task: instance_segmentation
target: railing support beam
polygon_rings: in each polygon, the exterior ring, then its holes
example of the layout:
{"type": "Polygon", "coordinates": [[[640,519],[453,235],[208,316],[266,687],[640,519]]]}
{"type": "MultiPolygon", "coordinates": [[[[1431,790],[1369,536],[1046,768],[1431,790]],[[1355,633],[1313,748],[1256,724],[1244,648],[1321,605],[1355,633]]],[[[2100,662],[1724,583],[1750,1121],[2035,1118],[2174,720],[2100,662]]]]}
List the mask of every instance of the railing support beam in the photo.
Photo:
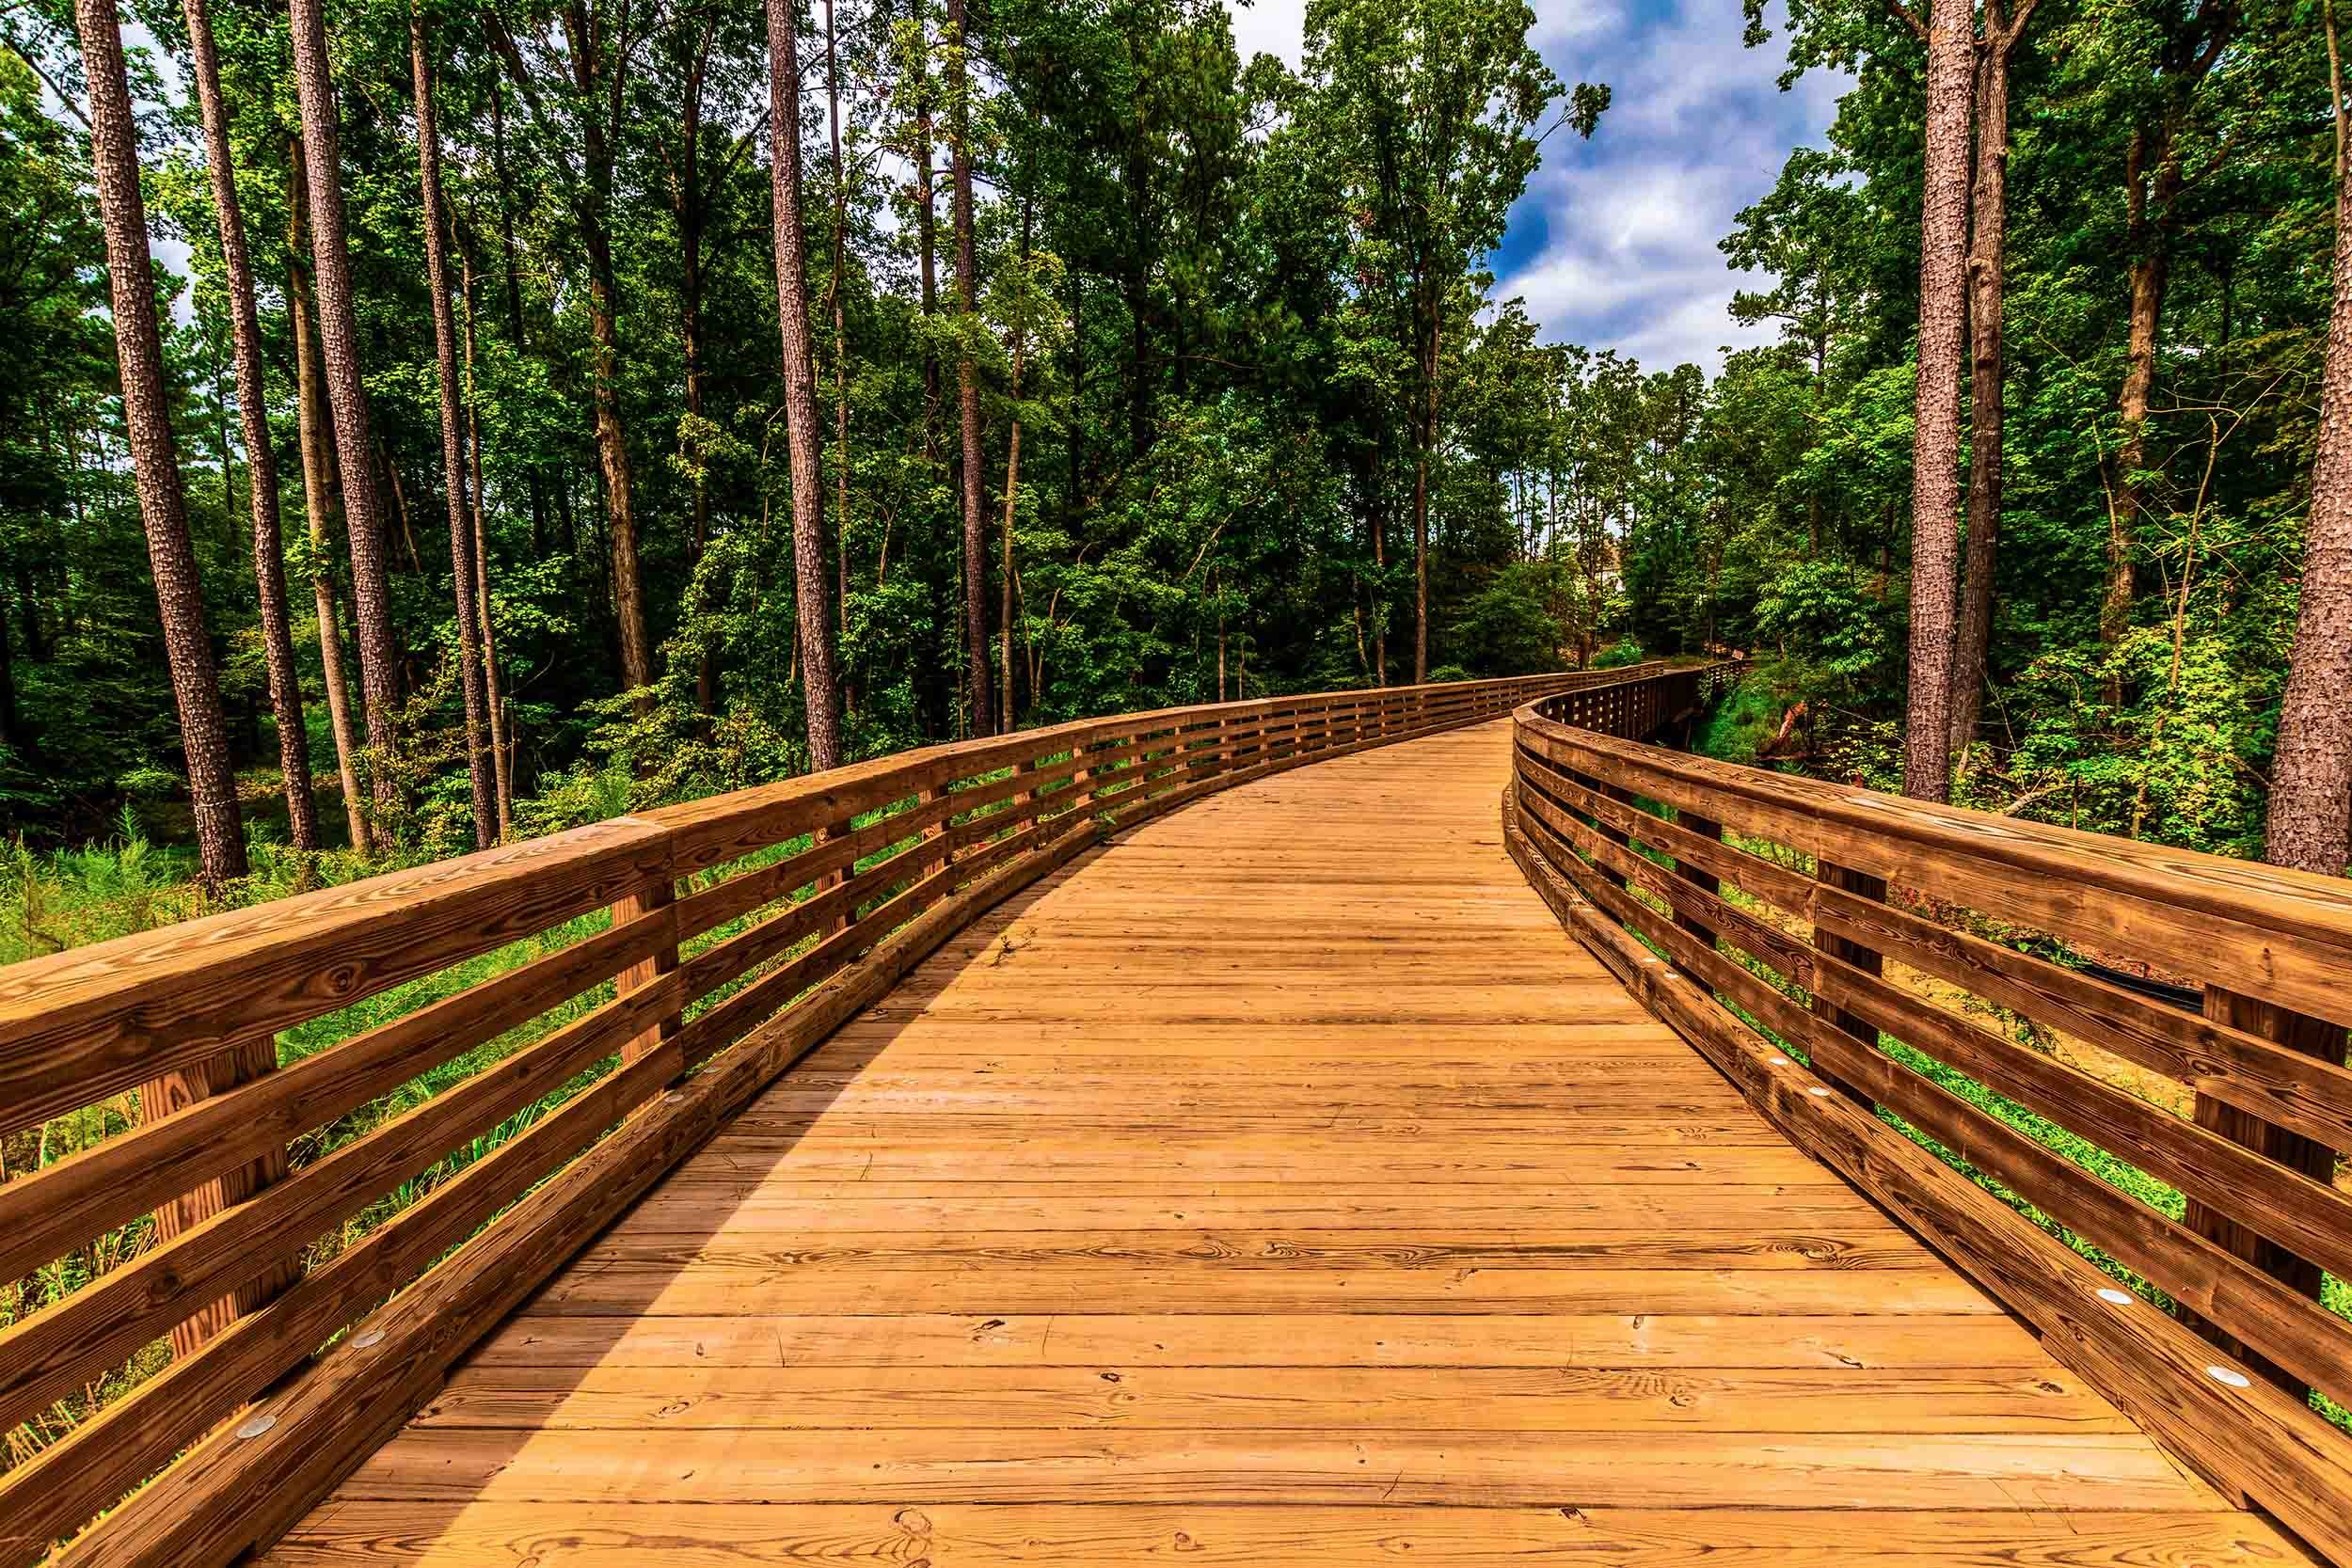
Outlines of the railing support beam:
{"type": "MultiPolygon", "coordinates": [[[[184,1069],[168,1072],[139,1086],[141,1119],[149,1123],[275,1071],[278,1066],[275,1035],[263,1035],[238,1043],[184,1069]]],[[[167,1243],[283,1178],[288,1164],[282,1146],[197,1186],[152,1214],[157,1240],[167,1243]]],[[[299,1277],[299,1265],[288,1261],[235,1290],[172,1327],[168,1337],[175,1358],[185,1358],[242,1316],[259,1308],[299,1277]]]]}
{"type": "MultiPolygon", "coordinates": [[[[1887,897],[1886,879],[1825,861],[1817,862],[1817,881],[1860,897],[1882,902],[1887,897]]],[[[1821,930],[1817,925],[1812,944],[1817,950],[1876,976],[1883,974],[1883,955],[1848,939],[1821,930]]],[[[1817,994],[1812,1000],[1813,1012],[1875,1053],[1879,1045],[1879,1029],[1873,1023],[1817,994]]],[[[1858,1087],[1816,1064],[1813,1069],[1824,1082],[1859,1104],[1869,1108],[1874,1102],[1858,1087]]]]}
{"type": "MultiPolygon", "coordinates": [[[[2347,1063],[2345,1028],[2215,986],[2204,987],[2202,1015],[2215,1022],[2249,1033],[2340,1067],[2347,1063]]],[[[2253,1114],[2200,1090],[2194,1096],[2193,1116],[2197,1124],[2278,1163],[2286,1169],[2325,1184],[2333,1182],[2338,1151],[2322,1143],[2260,1118],[2253,1114]]],[[[2192,1196],[2186,1201],[2183,1223],[2305,1297],[2320,1299],[2324,1272],[2319,1264],[2262,1235],[2245,1224],[2192,1196]]],[[[2195,1312],[2183,1307],[2181,1317],[2212,1342],[2297,1400],[2309,1398],[2310,1386],[2195,1312]]]]}

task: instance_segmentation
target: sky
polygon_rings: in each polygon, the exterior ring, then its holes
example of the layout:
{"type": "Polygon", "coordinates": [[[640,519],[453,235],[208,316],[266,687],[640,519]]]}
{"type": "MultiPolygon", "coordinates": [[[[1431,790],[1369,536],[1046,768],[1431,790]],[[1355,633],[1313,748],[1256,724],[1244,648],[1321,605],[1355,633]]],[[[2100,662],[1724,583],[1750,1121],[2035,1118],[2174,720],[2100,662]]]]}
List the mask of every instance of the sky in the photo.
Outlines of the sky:
{"type": "MultiPolygon", "coordinates": [[[[1786,55],[1780,35],[1755,50],[1742,47],[1739,0],[1529,0],[1538,19],[1531,39],[1564,83],[1606,82],[1613,100],[1591,143],[1563,128],[1546,141],[1543,165],[1514,209],[1503,243],[1492,259],[1501,298],[1522,297],[1547,340],[1616,349],[1657,370],[1691,360],[1713,373],[1724,350],[1772,340],[1774,326],[1740,327],[1726,313],[1732,292],[1763,280],[1732,273],[1717,246],[1740,210],[1769,191],[1792,147],[1822,144],[1842,82],[1817,71],[1784,94],[1776,85],[1786,55]]],[[[1243,57],[1263,51],[1298,64],[1306,0],[1226,0],[1243,57]]]]}

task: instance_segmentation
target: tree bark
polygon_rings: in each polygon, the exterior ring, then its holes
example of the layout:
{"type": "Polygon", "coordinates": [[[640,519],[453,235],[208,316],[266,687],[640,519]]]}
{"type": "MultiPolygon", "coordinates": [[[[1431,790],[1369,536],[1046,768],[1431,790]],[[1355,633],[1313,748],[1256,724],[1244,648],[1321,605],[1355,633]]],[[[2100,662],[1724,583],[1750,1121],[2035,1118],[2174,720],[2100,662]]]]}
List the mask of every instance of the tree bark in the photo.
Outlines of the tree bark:
{"type": "Polygon", "coordinates": [[[1962,0],[1933,0],[1930,12],[1923,200],[1920,327],[1914,458],[1910,660],[1903,787],[1906,796],[1930,800],[1948,800],[1959,530],[1960,374],[1966,298],[1969,138],[1975,28],[1972,8],[1962,0]]]}
{"type": "Polygon", "coordinates": [[[2169,119],[2153,130],[2135,133],[2127,159],[2130,308],[2125,372],[2117,399],[2122,429],[2107,550],[2107,580],[2098,626],[2102,643],[2113,647],[2129,633],[2135,593],[2134,553],[2148,499],[2146,427],[2156,364],[2159,328],[2169,279],[2169,214],[2181,189],[2182,173],[2169,119]],[[2153,158],[2153,190],[2147,169],[2153,158]]]}
{"type": "Polygon", "coordinates": [[[847,627],[850,575],[850,483],[849,404],[846,380],[847,350],[844,291],[846,271],[847,182],[843,147],[834,0],[824,0],[824,15],[828,112],[832,163],[832,212],[831,261],[826,300],[833,328],[834,418],[834,460],[835,493],[834,516],[837,570],[837,626],[847,627]]]}
{"type": "Polygon", "coordinates": [[[438,133],[423,17],[413,0],[408,19],[428,286],[434,321],[442,451],[471,803],[477,848],[487,848],[497,838],[498,799],[490,744],[483,671],[473,521],[467,503],[468,478],[459,389],[457,333],[449,293],[449,270],[443,231],[438,133]]]}
{"type": "Polygon", "coordinates": [[[482,645],[484,681],[496,798],[497,835],[501,841],[511,833],[512,788],[511,760],[490,605],[486,513],[486,491],[475,374],[474,277],[470,252],[461,247],[461,298],[464,304],[464,387],[469,438],[468,443],[471,478],[474,580],[466,590],[475,594],[482,645]]]}
{"type": "Polygon", "coordinates": [[[309,248],[307,179],[302,143],[297,135],[290,140],[288,308],[297,375],[297,424],[309,534],[314,566],[312,583],[322,670],[351,848],[365,856],[372,848],[358,782],[358,745],[353,726],[335,586],[327,565],[331,546],[327,522],[336,488],[331,444],[332,423],[313,324],[314,299],[305,258],[309,248]]]}
{"type": "Polygon", "coordinates": [[[294,59],[301,116],[322,355],[337,447],[343,512],[350,552],[365,720],[372,757],[368,770],[372,797],[379,811],[391,815],[400,805],[394,718],[400,699],[400,656],[391,626],[384,522],[373,476],[374,446],[359,361],[358,329],[340,174],[339,126],[321,0],[290,0],[294,59]]]}
{"type": "MultiPolygon", "coordinates": [[[[995,733],[987,629],[981,429],[977,370],[966,347],[958,354],[961,425],[964,587],[973,734],[995,733]]],[[[977,255],[973,206],[973,174],[969,142],[970,121],[965,0],[947,0],[948,46],[951,51],[950,121],[953,216],[957,245],[959,299],[965,331],[971,330],[977,308],[977,255]]]]}
{"type": "Polygon", "coordinates": [[[252,548],[266,663],[293,844],[304,853],[316,852],[320,842],[298,673],[294,652],[281,538],[278,471],[269,430],[255,283],[239,202],[216,51],[205,0],[184,0],[209,172],[229,288],[235,375],[245,444],[252,525],[252,548]]]}
{"type": "Polygon", "coordinates": [[[2265,858],[2274,864],[2327,875],[2342,875],[2352,857],[2352,191],[2340,152],[2336,161],[2336,224],[2332,297],[2296,628],[2282,703],[2266,825],[2265,858]]]}
{"type": "MultiPolygon", "coordinates": [[[[918,239],[918,273],[921,311],[927,320],[937,313],[936,248],[936,198],[933,155],[935,134],[929,79],[930,71],[925,0],[914,0],[911,10],[922,34],[921,67],[926,78],[915,117],[916,141],[914,173],[918,239]]],[[[939,400],[941,388],[938,357],[927,338],[922,352],[926,393],[925,451],[930,451],[930,416],[939,400]]]]}
{"type": "Polygon", "coordinates": [[[75,11],[87,80],[93,160],[104,232],[124,413],[185,755],[204,884],[215,895],[248,869],[226,728],[186,511],[169,405],[139,172],[136,136],[114,0],[76,0],[75,11]]]}
{"type": "Polygon", "coordinates": [[[1988,665],[2003,480],[2003,435],[2006,166],[2009,153],[2009,54],[2018,33],[2005,28],[2002,0],[1987,0],[1977,89],[1977,164],[1972,198],[1973,252],[1969,259],[1971,360],[1970,474],[1967,505],[1965,583],[1953,682],[1951,743],[1963,767],[1979,721],[1988,665]]]}
{"type": "MultiPolygon", "coordinates": [[[[1000,727],[1004,734],[1016,729],[1013,641],[1015,578],[1014,536],[1023,433],[1023,425],[1018,410],[1025,362],[1025,322],[1015,323],[1010,372],[1010,396],[1015,407],[1010,424],[1001,536],[999,626],[1000,727]]],[[[1031,199],[1025,194],[1022,211],[1021,261],[1025,288],[1030,259],[1033,213],[1031,199]]]]}
{"type": "Polygon", "coordinates": [[[1426,683],[1428,668],[1428,509],[1429,469],[1436,442],[1438,408],[1438,378],[1440,351],[1440,325],[1436,305],[1429,305],[1422,328],[1422,402],[1415,426],[1416,461],[1414,503],[1415,603],[1415,684],[1426,683]]]}
{"type": "Polygon", "coordinates": [[[793,534],[800,657],[812,769],[820,771],[840,766],[841,743],[830,597],[823,548],[825,490],[819,459],[811,322],[806,282],[806,250],[800,204],[802,178],[796,0],[765,0],[770,51],[771,134],[774,245],[793,503],[793,534]]]}
{"type": "Polygon", "coordinates": [[[0,613],[0,752],[17,750],[27,761],[31,760],[30,750],[21,730],[12,659],[5,613],[0,613]]]}
{"type": "MultiPolygon", "coordinates": [[[[681,95],[679,153],[674,168],[672,206],[679,245],[679,328],[686,411],[699,421],[706,411],[706,385],[704,309],[707,210],[700,139],[704,125],[709,57],[715,38],[715,24],[706,24],[697,38],[681,95]]],[[[688,551],[690,594],[699,594],[698,571],[707,544],[710,513],[707,476],[699,463],[690,478],[691,519],[688,551]]],[[[716,716],[717,705],[715,654],[707,639],[696,652],[696,710],[706,717],[716,716]]]]}
{"type": "Polygon", "coordinates": [[[1386,636],[1390,597],[1386,578],[1387,493],[1381,472],[1380,453],[1375,452],[1367,468],[1372,493],[1368,518],[1373,546],[1375,583],[1373,595],[1375,686],[1379,689],[1387,688],[1388,673],[1386,636]]]}
{"type": "Polygon", "coordinates": [[[604,70],[604,40],[581,4],[566,4],[562,14],[576,93],[590,111],[582,115],[580,134],[587,178],[580,216],[589,274],[588,312],[593,345],[592,369],[595,434],[610,532],[610,561],[623,682],[640,694],[634,705],[641,716],[651,712],[654,675],[633,501],[633,481],[619,395],[618,281],[613,261],[611,210],[615,157],[612,128],[593,109],[601,96],[618,118],[623,87],[618,64],[604,70]]]}

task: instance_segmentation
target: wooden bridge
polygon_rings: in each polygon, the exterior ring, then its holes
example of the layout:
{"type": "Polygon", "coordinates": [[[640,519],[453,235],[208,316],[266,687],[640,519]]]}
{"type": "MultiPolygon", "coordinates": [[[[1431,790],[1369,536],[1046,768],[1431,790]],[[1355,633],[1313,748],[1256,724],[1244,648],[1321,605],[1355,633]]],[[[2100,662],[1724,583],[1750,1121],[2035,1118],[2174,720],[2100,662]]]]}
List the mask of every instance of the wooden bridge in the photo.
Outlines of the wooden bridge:
{"type": "Polygon", "coordinates": [[[0,1280],[48,1279],[48,1304],[0,1331],[0,1428],[38,1416],[167,1336],[170,1363],[0,1476],[0,1562],[447,1565],[1575,1562],[2233,1564],[2352,1561],[2352,1449],[2329,1401],[2352,1401],[2352,1213],[2334,1151],[2352,1148],[2352,886],[1704,762],[1664,746],[1724,669],[1642,668],[1136,714],[914,753],[538,840],[0,970],[0,1130],[136,1099],[146,1111],[70,1159],[0,1180],[0,1280]],[[54,1265],[129,1225],[148,1242],[86,1282],[54,1265]],[[338,1044],[281,1054],[278,1035],[324,1019],[338,1044]]]}

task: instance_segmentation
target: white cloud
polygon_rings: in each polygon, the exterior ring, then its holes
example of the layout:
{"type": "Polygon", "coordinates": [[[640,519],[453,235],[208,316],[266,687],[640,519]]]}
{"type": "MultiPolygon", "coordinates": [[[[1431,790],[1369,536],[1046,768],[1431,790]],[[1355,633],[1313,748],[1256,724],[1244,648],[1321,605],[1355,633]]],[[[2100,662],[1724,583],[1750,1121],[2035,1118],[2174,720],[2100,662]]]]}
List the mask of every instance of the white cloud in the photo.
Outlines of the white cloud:
{"type": "Polygon", "coordinates": [[[1239,56],[1245,64],[1260,52],[1275,55],[1295,70],[1302,64],[1305,0],[1223,0],[1232,20],[1239,56]]]}

